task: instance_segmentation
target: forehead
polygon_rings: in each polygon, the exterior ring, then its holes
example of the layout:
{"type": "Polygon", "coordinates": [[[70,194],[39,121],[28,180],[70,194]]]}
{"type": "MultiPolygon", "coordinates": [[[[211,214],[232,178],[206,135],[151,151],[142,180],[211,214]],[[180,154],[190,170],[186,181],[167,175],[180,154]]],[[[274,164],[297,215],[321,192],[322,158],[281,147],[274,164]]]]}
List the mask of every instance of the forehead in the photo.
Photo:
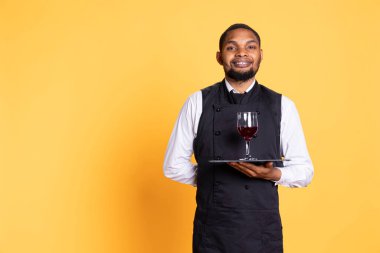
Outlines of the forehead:
{"type": "Polygon", "coordinates": [[[244,42],[254,40],[258,43],[258,39],[252,31],[245,29],[240,28],[238,29],[232,30],[228,32],[225,39],[225,43],[230,42],[228,41],[244,42]]]}

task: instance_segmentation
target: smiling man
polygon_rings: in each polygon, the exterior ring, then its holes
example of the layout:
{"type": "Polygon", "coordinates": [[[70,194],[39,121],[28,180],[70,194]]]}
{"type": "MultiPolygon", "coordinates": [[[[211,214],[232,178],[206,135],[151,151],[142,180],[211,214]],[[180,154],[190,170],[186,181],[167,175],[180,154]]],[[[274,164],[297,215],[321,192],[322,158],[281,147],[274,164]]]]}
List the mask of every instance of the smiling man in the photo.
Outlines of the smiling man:
{"type": "Polygon", "coordinates": [[[222,81],[201,90],[191,95],[182,108],[169,141],[164,163],[164,172],[165,176],[181,183],[197,186],[196,200],[197,206],[194,220],[193,241],[193,253],[272,253],[283,252],[282,226],[279,211],[278,185],[289,187],[306,187],[311,181],[314,171],[308,152],[298,113],[294,104],[291,100],[259,83],[256,78],[263,56],[260,37],[256,31],[244,24],[233,24],[220,36],[219,49],[216,55],[218,63],[223,66],[225,77],[222,81]],[[267,162],[263,164],[242,162],[218,163],[211,163],[210,160],[232,160],[240,158],[245,154],[244,141],[236,129],[236,112],[257,112],[259,125],[257,136],[253,139],[254,144],[251,150],[255,157],[267,160],[284,157],[289,160],[281,162],[267,162]],[[191,164],[192,153],[196,157],[197,164],[191,164]]]}

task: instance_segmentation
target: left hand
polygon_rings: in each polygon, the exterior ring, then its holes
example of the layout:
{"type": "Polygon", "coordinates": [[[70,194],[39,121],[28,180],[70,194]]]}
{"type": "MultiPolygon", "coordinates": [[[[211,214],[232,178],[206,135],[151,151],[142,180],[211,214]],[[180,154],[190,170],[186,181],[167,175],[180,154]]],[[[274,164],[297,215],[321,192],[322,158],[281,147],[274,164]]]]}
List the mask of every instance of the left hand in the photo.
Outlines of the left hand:
{"type": "Polygon", "coordinates": [[[269,180],[276,181],[280,180],[281,176],[281,171],[277,168],[273,167],[273,162],[267,162],[263,165],[256,165],[251,163],[241,162],[230,162],[229,165],[243,173],[249,177],[258,178],[269,180]]]}

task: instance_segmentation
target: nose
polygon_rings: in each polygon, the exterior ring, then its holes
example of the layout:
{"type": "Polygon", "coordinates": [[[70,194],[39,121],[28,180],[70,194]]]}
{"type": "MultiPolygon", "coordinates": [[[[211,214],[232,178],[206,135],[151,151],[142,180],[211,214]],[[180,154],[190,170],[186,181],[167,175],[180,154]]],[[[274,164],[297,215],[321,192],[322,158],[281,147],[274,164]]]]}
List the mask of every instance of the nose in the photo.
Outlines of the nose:
{"type": "Polygon", "coordinates": [[[239,57],[244,57],[248,56],[247,52],[244,47],[243,48],[239,48],[236,52],[236,56],[239,57]]]}

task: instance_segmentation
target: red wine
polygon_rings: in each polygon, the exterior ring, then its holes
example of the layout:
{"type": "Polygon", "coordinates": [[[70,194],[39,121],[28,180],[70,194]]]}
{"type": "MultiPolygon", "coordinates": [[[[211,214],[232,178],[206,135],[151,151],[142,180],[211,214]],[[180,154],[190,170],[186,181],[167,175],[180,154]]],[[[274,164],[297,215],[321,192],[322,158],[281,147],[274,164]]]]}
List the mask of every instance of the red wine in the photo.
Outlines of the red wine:
{"type": "Polygon", "coordinates": [[[238,129],[239,134],[247,141],[250,141],[252,138],[256,133],[258,128],[256,127],[258,126],[249,127],[245,127],[239,126],[238,129]]]}

